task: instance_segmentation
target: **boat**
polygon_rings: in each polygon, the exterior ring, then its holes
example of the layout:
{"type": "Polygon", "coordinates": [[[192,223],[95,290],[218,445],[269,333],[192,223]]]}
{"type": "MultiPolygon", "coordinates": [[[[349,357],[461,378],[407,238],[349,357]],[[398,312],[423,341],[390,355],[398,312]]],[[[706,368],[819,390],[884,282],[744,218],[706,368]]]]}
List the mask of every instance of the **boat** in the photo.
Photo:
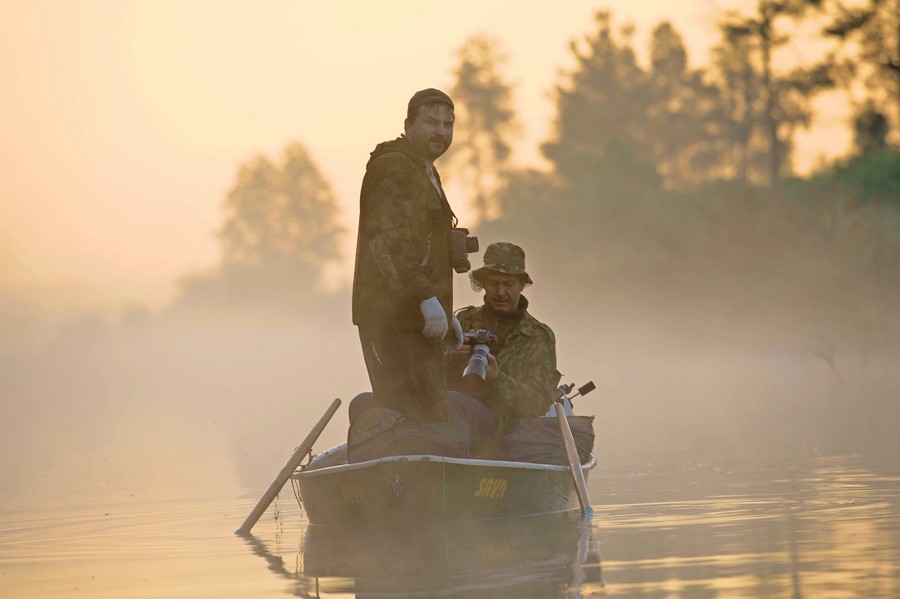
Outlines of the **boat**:
{"type": "MultiPolygon", "coordinates": [[[[582,510],[588,514],[591,506],[585,504],[587,476],[598,464],[593,452],[586,454],[579,472],[564,463],[541,463],[433,455],[393,455],[357,462],[348,460],[348,444],[344,443],[314,456],[290,475],[295,495],[311,524],[330,526],[391,526],[483,520],[582,510]]],[[[560,401],[551,408],[553,420],[557,419],[555,409],[558,404],[571,418],[571,385],[560,387],[560,401]]],[[[577,391],[583,394],[594,388],[592,382],[577,391]]]]}
{"type": "MultiPolygon", "coordinates": [[[[314,457],[291,476],[295,494],[311,525],[363,526],[381,524],[391,526],[403,523],[427,523],[481,520],[563,512],[580,509],[575,482],[568,466],[560,465],[423,455],[390,456],[356,463],[347,463],[347,444],[342,444],[314,457]]],[[[585,479],[596,466],[596,457],[592,454],[581,466],[585,479]]]]}
{"type": "MultiPolygon", "coordinates": [[[[312,446],[341,404],[341,399],[335,399],[301,444],[294,451],[235,534],[249,537],[253,527],[287,482],[291,480],[295,495],[310,524],[328,526],[374,527],[381,526],[412,526],[560,513],[579,509],[585,517],[593,513],[587,490],[586,476],[598,465],[593,451],[593,417],[574,416],[571,399],[595,389],[594,383],[588,382],[572,394],[573,385],[559,386],[555,403],[542,418],[519,420],[501,440],[501,445],[524,432],[524,441],[512,442],[512,450],[501,453],[506,459],[485,459],[420,453],[409,451],[376,454],[360,459],[349,459],[348,445],[344,443],[319,454],[312,453],[312,446]],[[570,426],[570,420],[588,424],[577,444],[570,426]],[[549,437],[546,432],[556,426],[557,432],[549,437]],[[534,452],[533,440],[542,451],[534,452]]],[[[368,407],[362,414],[375,413],[388,408],[368,407]]],[[[396,430],[392,428],[380,432],[366,431],[378,435],[396,430]]]]}

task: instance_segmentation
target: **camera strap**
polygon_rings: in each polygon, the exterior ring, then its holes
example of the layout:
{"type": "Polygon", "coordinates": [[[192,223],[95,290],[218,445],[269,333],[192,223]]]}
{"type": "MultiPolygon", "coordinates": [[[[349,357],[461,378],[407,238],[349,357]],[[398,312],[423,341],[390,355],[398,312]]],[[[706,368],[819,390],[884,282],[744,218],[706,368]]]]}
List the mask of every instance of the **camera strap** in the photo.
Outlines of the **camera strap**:
{"type": "Polygon", "coordinates": [[[428,175],[441,203],[441,204],[451,221],[451,227],[456,227],[458,224],[458,219],[453,211],[445,194],[442,188],[442,185],[438,171],[432,164],[426,164],[428,175]]]}

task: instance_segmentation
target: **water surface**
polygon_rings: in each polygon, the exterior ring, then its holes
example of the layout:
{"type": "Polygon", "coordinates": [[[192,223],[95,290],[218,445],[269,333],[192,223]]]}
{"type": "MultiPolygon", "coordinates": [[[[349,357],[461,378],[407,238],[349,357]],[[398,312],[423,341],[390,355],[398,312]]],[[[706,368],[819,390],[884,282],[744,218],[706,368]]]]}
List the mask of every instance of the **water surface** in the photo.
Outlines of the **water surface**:
{"type": "Polygon", "coordinates": [[[852,457],[827,457],[807,467],[708,468],[698,465],[674,469],[648,466],[642,473],[593,470],[589,486],[596,513],[589,521],[572,514],[369,534],[343,532],[307,525],[288,487],[246,539],[232,535],[257,500],[257,489],[234,492],[234,497],[199,501],[97,502],[3,512],[0,518],[0,596],[5,597],[399,597],[768,597],[845,597],[894,598],[900,594],[900,477],[865,469],[852,457]]]}

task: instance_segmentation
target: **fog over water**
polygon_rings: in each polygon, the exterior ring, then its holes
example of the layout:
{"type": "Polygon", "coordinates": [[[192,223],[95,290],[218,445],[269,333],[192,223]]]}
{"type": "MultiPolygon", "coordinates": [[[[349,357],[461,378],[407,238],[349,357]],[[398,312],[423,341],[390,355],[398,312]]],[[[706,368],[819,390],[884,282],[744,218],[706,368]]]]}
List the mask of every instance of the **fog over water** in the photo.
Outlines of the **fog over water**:
{"type": "MultiPolygon", "coordinates": [[[[298,295],[295,311],[173,306],[157,314],[133,308],[115,319],[92,315],[36,335],[24,313],[7,309],[0,326],[18,334],[2,336],[0,359],[0,595],[15,597],[149,597],[344,596],[367,589],[482,589],[487,597],[499,589],[528,589],[533,597],[600,596],[641,597],[674,589],[685,597],[793,597],[835,590],[854,596],[895,597],[898,581],[897,429],[900,425],[897,320],[890,310],[863,312],[881,318],[873,329],[859,326],[857,306],[879,306],[863,295],[848,308],[826,293],[817,301],[789,302],[783,287],[742,284],[685,270],[640,280],[559,275],[550,258],[555,246],[525,239],[533,285],[525,290],[532,314],[551,325],[557,336],[559,369],[566,383],[596,382],[597,390],[575,401],[576,414],[595,414],[597,468],[590,472],[589,489],[596,516],[579,527],[511,522],[493,535],[458,535],[423,529],[416,543],[362,536],[362,543],[314,533],[287,488],[245,540],[231,535],[335,396],[345,401],[314,447],[319,452],[346,439],[348,401],[368,385],[355,328],[350,324],[349,290],[298,295]],[[536,545],[516,541],[525,533],[536,545]]],[[[456,305],[481,301],[457,276],[456,305]]]]}
{"type": "MultiPolygon", "coordinates": [[[[0,498],[7,509],[57,503],[258,495],[336,396],[345,402],[315,447],[320,451],[345,439],[347,401],[368,386],[355,329],[349,322],[348,294],[342,292],[300,316],[133,314],[114,323],[94,317],[70,324],[47,342],[20,346],[5,344],[0,355],[2,406],[0,498]]],[[[789,315],[748,315],[736,309],[704,306],[696,311],[601,290],[585,293],[574,283],[561,292],[541,286],[537,267],[534,286],[526,291],[534,314],[555,328],[563,382],[596,382],[597,390],[575,403],[578,413],[595,414],[600,469],[644,471],[721,464],[761,465],[802,463],[821,453],[859,454],[880,467],[897,466],[898,386],[896,339],[890,338],[863,346],[852,338],[838,339],[833,356],[823,355],[818,340],[793,327],[789,315]]],[[[460,277],[457,281],[457,305],[480,301],[460,277]]]]}
{"type": "MultiPolygon", "coordinates": [[[[18,353],[8,349],[4,357],[3,496],[5,505],[99,497],[117,499],[201,497],[223,492],[233,496],[238,485],[265,485],[335,396],[346,396],[361,387],[366,375],[357,360],[348,360],[354,341],[351,328],[317,320],[242,323],[238,320],[212,319],[206,322],[166,323],[154,320],[111,326],[92,320],[73,325],[50,344],[18,353]]],[[[336,426],[327,433],[335,443],[343,432],[336,426]]]]}

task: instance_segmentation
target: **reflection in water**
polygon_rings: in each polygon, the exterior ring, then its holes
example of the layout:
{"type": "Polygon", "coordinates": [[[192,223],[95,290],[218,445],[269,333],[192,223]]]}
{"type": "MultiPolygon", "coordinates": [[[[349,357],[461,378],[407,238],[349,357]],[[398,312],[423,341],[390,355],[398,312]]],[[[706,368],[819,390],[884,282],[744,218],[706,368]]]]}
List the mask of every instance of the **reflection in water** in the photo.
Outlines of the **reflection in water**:
{"type": "Polygon", "coordinates": [[[291,593],[306,597],[541,597],[694,598],[711,599],[845,597],[900,598],[900,478],[874,474],[855,465],[853,458],[823,458],[810,469],[775,468],[729,471],[696,468],[678,472],[602,474],[591,479],[596,515],[588,521],[575,514],[410,529],[392,534],[353,532],[329,527],[287,527],[274,537],[248,538],[254,552],[266,559],[270,570],[291,581],[291,593]]]}
{"type": "Polygon", "coordinates": [[[740,473],[740,483],[725,476],[714,485],[702,480],[710,493],[701,499],[662,502],[638,501],[601,507],[600,514],[605,579],[610,596],[629,598],[658,597],[742,598],[771,597],[843,597],[900,598],[900,503],[900,478],[875,475],[854,467],[840,459],[825,459],[810,473],[783,478],[751,480],[746,473],[740,473]],[[734,494],[739,487],[744,493],[734,494]]]}
{"type": "Polygon", "coordinates": [[[900,596],[900,477],[867,471],[853,458],[821,458],[816,464],[790,467],[763,466],[729,470],[687,464],[681,469],[660,469],[650,464],[638,471],[612,472],[599,467],[589,481],[596,515],[586,522],[576,514],[413,529],[397,535],[364,535],[305,525],[300,508],[286,496],[280,502],[254,528],[255,537],[243,539],[232,534],[253,506],[259,494],[194,501],[104,503],[39,510],[12,510],[0,505],[0,598],[55,599],[83,596],[98,599],[177,597],[203,598],[380,596],[389,597],[612,597],[630,599],[782,599],[838,598],[895,599],[900,596]]]}
{"type": "Polygon", "coordinates": [[[603,594],[599,554],[592,539],[592,523],[577,514],[555,515],[461,524],[412,527],[399,531],[364,532],[309,525],[303,532],[294,562],[288,568],[284,559],[274,554],[258,538],[247,539],[253,551],[267,560],[270,570],[296,581],[296,594],[305,597],[317,597],[335,593],[355,593],[357,597],[377,596],[430,597],[597,597],[603,594]]]}

